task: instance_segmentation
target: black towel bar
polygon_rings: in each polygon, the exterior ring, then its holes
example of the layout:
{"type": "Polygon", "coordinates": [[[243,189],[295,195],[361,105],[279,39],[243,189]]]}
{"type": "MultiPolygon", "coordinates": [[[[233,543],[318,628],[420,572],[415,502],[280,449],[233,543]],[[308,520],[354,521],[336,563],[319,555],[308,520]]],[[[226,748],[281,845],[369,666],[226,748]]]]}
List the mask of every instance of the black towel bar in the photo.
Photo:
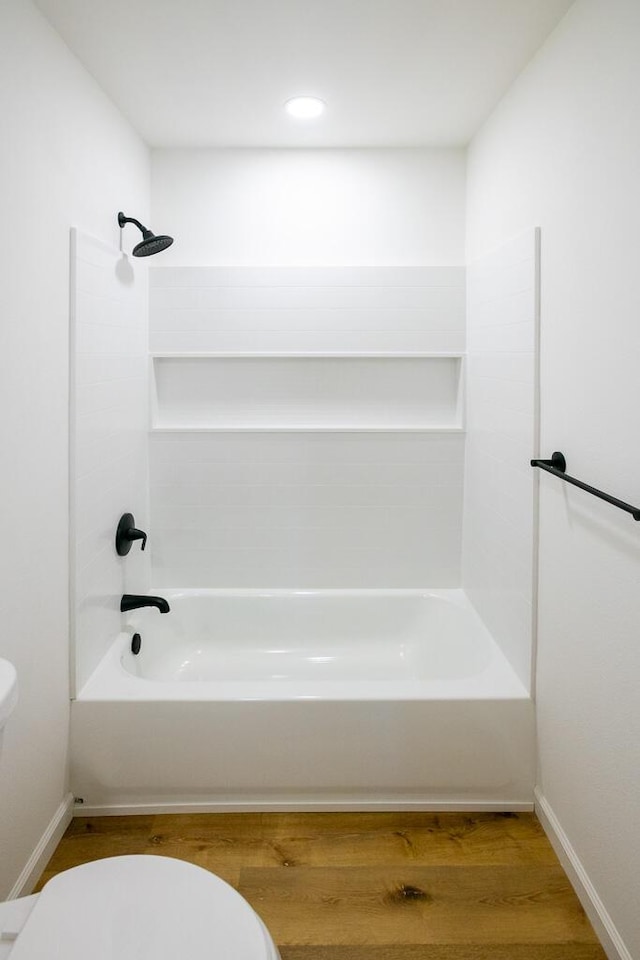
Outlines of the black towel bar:
{"type": "Polygon", "coordinates": [[[560,452],[554,452],[551,459],[534,459],[530,461],[531,467],[538,467],[569,483],[574,485],[624,511],[631,514],[636,521],[640,521],[640,507],[636,507],[609,495],[573,477],[566,474],[566,461],[564,455],[560,452]]]}

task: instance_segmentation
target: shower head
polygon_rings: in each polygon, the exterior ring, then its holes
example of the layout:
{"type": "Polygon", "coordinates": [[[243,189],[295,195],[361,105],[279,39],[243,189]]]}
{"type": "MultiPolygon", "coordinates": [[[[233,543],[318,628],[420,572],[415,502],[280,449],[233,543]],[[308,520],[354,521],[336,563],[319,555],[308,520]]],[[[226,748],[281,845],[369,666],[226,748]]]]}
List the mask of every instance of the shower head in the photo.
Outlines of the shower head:
{"type": "Polygon", "coordinates": [[[147,230],[147,236],[133,248],[132,255],[138,257],[143,257],[152,255],[160,252],[170,246],[173,242],[173,238],[167,235],[155,235],[147,230]]]}
{"type": "Polygon", "coordinates": [[[123,228],[126,223],[133,223],[139,228],[144,238],[133,248],[132,255],[138,257],[146,257],[157,253],[169,247],[173,242],[173,238],[166,235],[155,235],[134,218],[126,217],[122,212],[118,212],[118,219],[119,227],[123,228]]]}

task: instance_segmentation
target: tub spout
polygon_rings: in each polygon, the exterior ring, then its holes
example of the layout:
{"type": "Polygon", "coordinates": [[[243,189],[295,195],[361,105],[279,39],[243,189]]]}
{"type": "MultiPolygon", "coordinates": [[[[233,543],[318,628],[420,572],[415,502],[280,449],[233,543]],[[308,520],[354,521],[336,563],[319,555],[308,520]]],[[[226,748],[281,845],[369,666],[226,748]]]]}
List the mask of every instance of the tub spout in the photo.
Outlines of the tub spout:
{"type": "Polygon", "coordinates": [[[162,613],[167,613],[171,611],[168,603],[164,598],[160,597],[145,595],[130,595],[126,594],[122,596],[120,607],[121,612],[126,612],[140,608],[147,607],[156,607],[162,613]]]}

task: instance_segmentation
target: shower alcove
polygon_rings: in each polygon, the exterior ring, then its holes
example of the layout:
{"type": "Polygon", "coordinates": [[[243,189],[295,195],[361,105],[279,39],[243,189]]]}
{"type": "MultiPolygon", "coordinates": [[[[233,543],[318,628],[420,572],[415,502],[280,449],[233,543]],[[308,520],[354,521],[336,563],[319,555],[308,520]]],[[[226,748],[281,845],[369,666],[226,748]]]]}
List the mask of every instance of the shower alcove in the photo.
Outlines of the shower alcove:
{"type": "MultiPolygon", "coordinates": [[[[139,467],[112,485],[103,527],[126,508],[149,533],[149,550],[131,561],[113,557],[86,520],[101,495],[94,477],[82,472],[97,388],[91,379],[101,362],[91,312],[100,296],[142,316],[146,277],[125,277],[117,252],[75,234],[73,341],[74,410],[75,600],[76,697],[72,705],[72,779],[85,811],[304,808],[390,808],[523,809],[533,805],[533,712],[530,690],[533,534],[510,550],[519,507],[533,514],[533,483],[523,464],[534,448],[534,390],[537,239],[533,230],[469,271],[469,340],[466,344],[466,270],[461,267],[294,268],[152,267],[149,272],[150,341],[136,340],[135,383],[151,385],[126,435],[139,467]],[[114,609],[121,593],[147,590],[168,597],[173,611],[122,617],[114,609]],[[517,381],[492,346],[496,325],[518,328],[517,381]],[[95,539],[92,572],[108,570],[113,595],[98,612],[86,558],[95,539]],[[531,405],[507,424],[513,386],[524,404],[529,364],[531,405]],[[505,512],[500,506],[502,467],[516,482],[505,512]],[[134,631],[143,632],[143,653],[133,658],[129,643],[134,631]],[[502,409],[503,422],[489,431],[484,418],[502,409]],[[521,299],[512,313],[514,286],[521,299]]],[[[102,386],[101,400],[123,413],[114,393],[102,386]]]]}

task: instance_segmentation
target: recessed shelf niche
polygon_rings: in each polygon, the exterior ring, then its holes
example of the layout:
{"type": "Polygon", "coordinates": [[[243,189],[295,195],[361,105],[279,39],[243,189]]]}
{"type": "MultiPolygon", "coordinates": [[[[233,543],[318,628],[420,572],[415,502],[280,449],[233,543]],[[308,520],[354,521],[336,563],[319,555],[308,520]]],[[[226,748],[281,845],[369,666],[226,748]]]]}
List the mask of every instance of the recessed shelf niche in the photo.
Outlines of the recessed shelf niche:
{"type": "Polygon", "coordinates": [[[153,357],[154,381],[153,428],[157,430],[333,430],[462,430],[462,357],[458,355],[261,355],[172,355],[153,357]]]}

